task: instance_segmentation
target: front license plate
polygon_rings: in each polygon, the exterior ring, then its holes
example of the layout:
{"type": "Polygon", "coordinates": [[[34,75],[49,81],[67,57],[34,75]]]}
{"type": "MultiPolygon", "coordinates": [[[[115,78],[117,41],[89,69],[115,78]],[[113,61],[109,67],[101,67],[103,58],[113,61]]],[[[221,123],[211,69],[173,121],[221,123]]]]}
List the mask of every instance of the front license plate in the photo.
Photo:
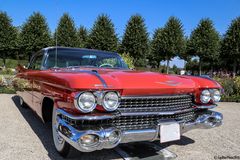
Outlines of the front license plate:
{"type": "Polygon", "coordinates": [[[179,140],[180,138],[180,125],[178,123],[174,123],[174,122],[172,123],[164,123],[160,124],[160,143],[168,142],[170,141],[179,140]]]}

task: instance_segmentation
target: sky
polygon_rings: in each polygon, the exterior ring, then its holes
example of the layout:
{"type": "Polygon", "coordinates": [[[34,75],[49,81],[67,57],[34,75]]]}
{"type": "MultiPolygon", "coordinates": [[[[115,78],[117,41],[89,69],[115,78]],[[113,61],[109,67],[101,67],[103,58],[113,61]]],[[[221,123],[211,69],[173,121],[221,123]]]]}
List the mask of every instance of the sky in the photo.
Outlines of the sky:
{"type": "MultiPolygon", "coordinates": [[[[109,15],[115,26],[116,32],[120,39],[124,32],[126,24],[131,15],[138,14],[142,15],[144,17],[147,28],[151,37],[156,28],[164,26],[170,16],[176,16],[182,21],[184,28],[185,35],[189,36],[191,32],[197,25],[201,18],[209,18],[213,20],[216,29],[221,35],[224,34],[233,19],[240,15],[240,0],[86,0],[34,0],[0,0],[0,11],[6,11],[9,16],[11,17],[15,26],[21,26],[33,12],[39,11],[46,17],[49,27],[53,33],[62,14],[66,12],[70,14],[74,20],[77,27],[82,25],[90,29],[92,26],[98,15],[103,13],[109,15]]],[[[170,64],[175,64],[180,67],[183,67],[184,62],[175,58],[170,64]]]]}

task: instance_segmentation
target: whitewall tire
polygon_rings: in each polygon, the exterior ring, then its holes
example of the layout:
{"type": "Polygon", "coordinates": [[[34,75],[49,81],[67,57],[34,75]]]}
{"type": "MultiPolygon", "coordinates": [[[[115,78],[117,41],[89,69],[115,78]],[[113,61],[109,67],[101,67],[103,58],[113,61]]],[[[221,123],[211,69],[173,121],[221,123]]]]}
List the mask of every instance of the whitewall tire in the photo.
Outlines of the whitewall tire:
{"type": "Polygon", "coordinates": [[[70,146],[58,133],[56,125],[56,109],[54,106],[52,116],[52,132],[54,144],[56,149],[59,153],[61,156],[66,157],[68,156],[70,150],[70,146]]]}

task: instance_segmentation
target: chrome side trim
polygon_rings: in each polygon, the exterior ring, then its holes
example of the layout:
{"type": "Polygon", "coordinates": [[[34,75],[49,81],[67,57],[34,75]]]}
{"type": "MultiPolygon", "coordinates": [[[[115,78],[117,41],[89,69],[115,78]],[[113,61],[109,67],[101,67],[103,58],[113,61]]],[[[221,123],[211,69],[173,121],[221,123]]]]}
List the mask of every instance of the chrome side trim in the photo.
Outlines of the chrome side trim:
{"type": "Polygon", "coordinates": [[[51,83],[39,80],[34,80],[34,81],[45,84],[46,85],[47,85],[58,88],[65,89],[70,91],[74,91],[74,90],[68,87],[67,87],[53,83],[51,83]]]}

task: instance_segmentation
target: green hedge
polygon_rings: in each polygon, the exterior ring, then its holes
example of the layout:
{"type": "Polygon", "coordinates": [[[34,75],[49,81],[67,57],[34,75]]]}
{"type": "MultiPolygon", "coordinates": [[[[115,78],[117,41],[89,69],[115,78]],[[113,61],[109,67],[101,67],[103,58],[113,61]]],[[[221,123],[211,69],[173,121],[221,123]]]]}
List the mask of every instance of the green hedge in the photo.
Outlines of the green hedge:
{"type": "MultiPolygon", "coordinates": [[[[28,65],[28,61],[26,60],[18,60],[10,59],[6,59],[6,68],[17,68],[15,67],[19,64],[26,66],[28,65]]],[[[3,67],[3,61],[0,57],[0,66],[3,67]]]]}
{"type": "Polygon", "coordinates": [[[224,89],[224,94],[222,100],[223,101],[231,102],[229,101],[236,102],[240,102],[240,76],[238,76],[234,78],[228,77],[221,78],[215,77],[214,79],[220,83],[224,89]]]}
{"type": "Polygon", "coordinates": [[[0,86],[0,93],[3,94],[15,94],[16,92],[14,88],[12,87],[0,86]]]}

